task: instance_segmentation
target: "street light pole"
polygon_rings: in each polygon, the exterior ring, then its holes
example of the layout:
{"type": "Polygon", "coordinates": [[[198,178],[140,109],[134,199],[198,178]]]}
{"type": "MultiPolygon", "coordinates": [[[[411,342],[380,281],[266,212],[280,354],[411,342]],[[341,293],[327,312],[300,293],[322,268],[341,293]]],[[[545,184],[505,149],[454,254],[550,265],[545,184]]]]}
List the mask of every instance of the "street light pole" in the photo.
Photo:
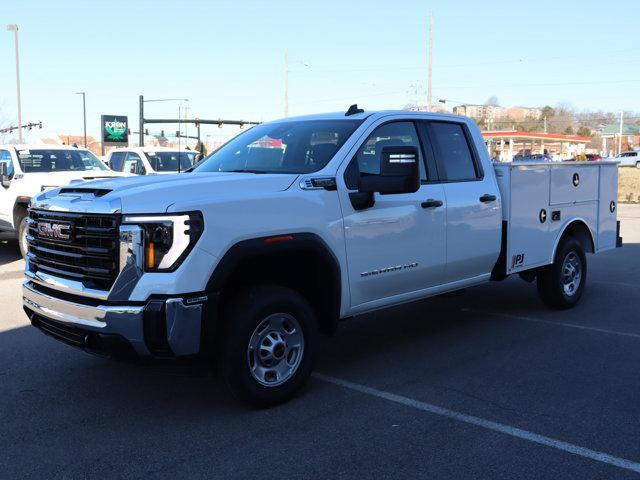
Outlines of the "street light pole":
{"type": "Polygon", "coordinates": [[[19,55],[18,32],[18,24],[7,24],[7,31],[14,31],[15,45],[16,67],[17,96],[17,102],[18,124],[18,128],[19,142],[23,144],[22,127],[21,102],[20,84],[19,67],[19,55]]]}
{"type": "Polygon", "coordinates": [[[83,124],[84,128],[83,129],[84,143],[84,147],[87,148],[87,144],[86,123],[86,97],[85,92],[76,92],[76,94],[81,95],[82,95],[83,103],[83,124]]]}

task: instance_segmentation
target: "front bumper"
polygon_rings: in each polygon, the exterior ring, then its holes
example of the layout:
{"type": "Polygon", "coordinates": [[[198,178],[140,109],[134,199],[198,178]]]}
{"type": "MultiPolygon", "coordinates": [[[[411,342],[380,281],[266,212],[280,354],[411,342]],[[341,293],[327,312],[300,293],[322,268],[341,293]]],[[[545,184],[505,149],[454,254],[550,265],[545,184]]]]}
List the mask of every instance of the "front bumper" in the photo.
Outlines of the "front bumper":
{"type": "Polygon", "coordinates": [[[207,296],[154,299],[140,305],[113,305],[104,303],[98,300],[73,297],[65,295],[28,280],[23,283],[23,306],[33,325],[50,336],[93,353],[118,356],[121,350],[128,350],[142,357],[170,357],[195,355],[200,353],[204,310],[208,300],[207,296]]]}

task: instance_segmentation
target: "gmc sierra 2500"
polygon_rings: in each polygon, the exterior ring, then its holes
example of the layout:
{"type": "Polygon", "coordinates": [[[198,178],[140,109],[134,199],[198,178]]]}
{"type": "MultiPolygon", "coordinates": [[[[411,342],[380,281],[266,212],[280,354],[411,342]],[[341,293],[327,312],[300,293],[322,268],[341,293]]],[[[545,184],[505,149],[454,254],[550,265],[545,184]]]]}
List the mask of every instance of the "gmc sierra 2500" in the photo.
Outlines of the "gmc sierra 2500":
{"type": "Polygon", "coordinates": [[[261,124],[236,137],[185,174],[101,180],[46,191],[34,198],[31,204],[23,302],[33,325],[57,339],[94,353],[162,358],[204,355],[215,359],[233,393],[255,404],[274,404],[290,398],[307,380],[313,367],[318,331],[333,333],[339,320],[393,305],[461,289],[516,274],[529,281],[535,280],[543,302],[551,308],[570,308],[580,300],[588,275],[585,252],[596,253],[621,245],[616,215],[617,171],[616,162],[587,162],[491,164],[480,130],[472,120],[459,116],[401,111],[364,112],[353,105],[347,113],[306,116],[261,124]]]}

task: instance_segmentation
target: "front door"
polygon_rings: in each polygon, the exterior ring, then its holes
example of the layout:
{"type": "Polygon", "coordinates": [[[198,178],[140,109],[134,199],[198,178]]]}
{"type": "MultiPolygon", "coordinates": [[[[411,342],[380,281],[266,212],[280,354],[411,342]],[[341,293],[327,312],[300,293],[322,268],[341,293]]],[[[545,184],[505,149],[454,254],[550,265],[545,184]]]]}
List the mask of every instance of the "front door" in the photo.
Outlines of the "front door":
{"type": "Polygon", "coordinates": [[[414,292],[439,284],[443,274],[445,259],[445,200],[443,186],[438,183],[430,183],[424,155],[414,121],[390,121],[373,126],[366,140],[358,149],[345,172],[344,179],[347,189],[340,189],[340,197],[344,218],[344,226],[352,308],[374,308],[377,303],[389,303],[390,297],[396,297],[400,301],[414,292]],[[422,185],[417,192],[408,194],[375,195],[375,203],[371,208],[355,210],[348,193],[357,189],[358,176],[379,174],[382,148],[397,146],[416,146],[420,153],[422,185]]]}

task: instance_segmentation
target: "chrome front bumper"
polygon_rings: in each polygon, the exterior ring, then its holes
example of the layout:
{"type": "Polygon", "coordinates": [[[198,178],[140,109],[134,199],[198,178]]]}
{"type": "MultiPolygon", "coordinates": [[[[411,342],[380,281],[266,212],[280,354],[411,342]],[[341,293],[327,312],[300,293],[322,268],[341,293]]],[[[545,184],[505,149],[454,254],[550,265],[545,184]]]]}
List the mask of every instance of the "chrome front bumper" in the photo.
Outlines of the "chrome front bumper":
{"type": "Polygon", "coordinates": [[[176,356],[193,355],[200,352],[200,337],[204,304],[207,300],[206,295],[185,301],[181,298],[172,298],[165,300],[153,300],[143,305],[102,305],[98,300],[88,304],[55,297],[30,280],[23,282],[23,303],[25,310],[35,324],[34,319],[42,318],[78,332],[86,332],[88,340],[92,336],[118,336],[124,338],[133,348],[139,356],[154,356],[161,352],[162,356],[176,356]]]}

